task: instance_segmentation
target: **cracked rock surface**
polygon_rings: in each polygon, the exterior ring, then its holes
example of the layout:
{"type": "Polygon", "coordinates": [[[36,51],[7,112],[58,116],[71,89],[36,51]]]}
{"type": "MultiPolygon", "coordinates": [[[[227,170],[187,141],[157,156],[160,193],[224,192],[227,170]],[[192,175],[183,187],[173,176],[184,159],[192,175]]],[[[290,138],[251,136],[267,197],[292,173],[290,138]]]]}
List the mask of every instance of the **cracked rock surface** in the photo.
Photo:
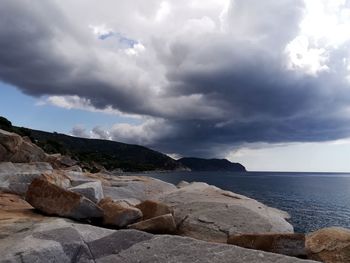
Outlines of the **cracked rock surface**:
{"type": "MultiPolygon", "coordinates": [[[[207,262],[236,263],[250,262],[254,263],[275,262],[292,263],[313,262],[275,254],[245,249],[230,245],[218,244],[200,241],[189,238],[166,235],[154,235],[135,230],[112,230],[93,226],[86,224],[79,224],[67,219],[32,216],[28,215],[16,218],[12,215],[12,221],[0,220],[0,236],[7,230],[7,235],[0,240],[0,263],[17,262],[73,262],[92,262],[100,263],[115,262],[131,263],[142,262],[207,262]]],[[[4,219],[3,215],[0,211],[0,219],[4,219]]]]}
{"type": "Polygon", "coordinates": [[[174,209],[174,214],[179,234],[185,236],[191,237],[202,240],[214,242],[226,243],[228,236],[233,234],[252,233],[293,233],[293,227],[285,219],[289,217],[287,213],[267,206],[253,199],[214,187],[204,183],[192,183],[182,187],[179,189],[163,195],[160,200],[174,209]]]}

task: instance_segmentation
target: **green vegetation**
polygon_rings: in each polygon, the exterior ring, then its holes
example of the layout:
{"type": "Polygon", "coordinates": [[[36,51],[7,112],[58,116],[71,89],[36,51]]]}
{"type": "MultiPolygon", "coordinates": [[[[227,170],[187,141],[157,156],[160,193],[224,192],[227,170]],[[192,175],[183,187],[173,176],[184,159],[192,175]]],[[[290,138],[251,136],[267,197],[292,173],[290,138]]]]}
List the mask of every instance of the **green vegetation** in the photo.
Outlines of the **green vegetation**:
{"type": "Polygon", "coordinates": [[[109,170],[120,169],[124,171],[138,172],[139,171],[166,170],[172,170],[184,167],[180,163],[161,153],[142,146],[126,144],[118,142],[112,141],[92,139],[79,138],[57,133],[57,132],[52,133],[12,126],[11,122],[4,117],[0,117],[0,129],[16,133],[22,136],[27,136],[36,144],[49,154],[59,153],[63,155],[67,155],[80,162],[80,165],[84,168],[91,171],[95,171],[97,166],[102,166],[109,170]]]}

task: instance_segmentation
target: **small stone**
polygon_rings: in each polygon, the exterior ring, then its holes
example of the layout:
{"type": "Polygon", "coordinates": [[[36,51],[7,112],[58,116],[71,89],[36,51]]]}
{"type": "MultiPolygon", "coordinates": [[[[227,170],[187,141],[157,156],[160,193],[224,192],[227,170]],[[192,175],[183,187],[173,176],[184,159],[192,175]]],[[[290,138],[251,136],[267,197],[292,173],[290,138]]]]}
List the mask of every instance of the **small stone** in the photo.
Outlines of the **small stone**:
{"type": "Polygon", "coordinates": [[[146,220],[155,217],[167,214],[172,214],[173,212],[173,210],[167,205],[158,201],[146,200],[135,206],[142,211],[143,215],[143,220],[146,220]]]}
{"type": "Polygon", "coordinates": [[[143,221],[133,224],[128,226],[128,228],[147,232],[155,234],[171,234],[175,232],[176,230],[176,225],[173,217],[172,214],[166,214],[143,221]]]}
{"type": "Polygon", "coordinates": [[[103,217],[103,223],[106,225],[113,226],[118,228],[122,228],[134,223],[141,219],[142,219],[142,213],[140,209],[131,206],[125,202],[116,202],[109,198],[104,198],[99,202],[99,206],[102,208],[104,216],[103,217]]]}

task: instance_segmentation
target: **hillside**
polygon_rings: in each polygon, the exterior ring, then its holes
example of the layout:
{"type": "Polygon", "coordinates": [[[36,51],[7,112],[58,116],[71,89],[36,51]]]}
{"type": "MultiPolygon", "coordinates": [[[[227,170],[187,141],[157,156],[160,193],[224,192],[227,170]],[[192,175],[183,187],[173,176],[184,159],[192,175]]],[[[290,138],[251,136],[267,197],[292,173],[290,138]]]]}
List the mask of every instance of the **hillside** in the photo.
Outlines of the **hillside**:
{"type": "Polygon", "coordinates": [[[80,165],[89,170],[94,170],[94,167],[101,165],[109,170],[118,169],[135,172],[140,171],[165,170],[169,170],[184,169],[183,165],[174,160],[166,155],[142,146],[127,144],[113,141],[92,139],[79,138],[57,133],[52,133],[25,128],[12,126],[11,122],[0,116],[0,128],[8,131],[15,132],[23,136],[28,136],[35,143],[39,146],[46,152],[51,154],[55,153],[59,153],[70,156],[76,160],[80,161],[80,165]]]}
{"type": "Polygon", "coordinates": [[[245,172],[246,170],[244,166],[238,163],[233,163],[229,161],[226,159],[206,159],[190,157],[186,157],[178,160],[178,162],[179,162],[185,166],[190,168],[193,171],[222,171],[241,172],[245,172]]]}

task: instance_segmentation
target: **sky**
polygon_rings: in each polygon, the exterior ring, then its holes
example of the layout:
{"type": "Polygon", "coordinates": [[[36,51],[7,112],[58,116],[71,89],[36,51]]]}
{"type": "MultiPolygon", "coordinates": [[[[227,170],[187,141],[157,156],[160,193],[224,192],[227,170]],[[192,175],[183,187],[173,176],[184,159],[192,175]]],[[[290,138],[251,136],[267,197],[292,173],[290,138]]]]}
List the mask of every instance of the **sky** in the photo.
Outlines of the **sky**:
{"type": "Polygon", "coordinates": [[[180,0],[176,1],[156,0],[103,1],[83,0],[54,0],[40,1],[18,0],[1,0],[0,8],[0,114],[10,119],[15,125],[85,137],[113,140],[144,145],[174,157],[189,156],[225,158],[244,164],[248,170],[350,172],[350,50],[350,0],[205,0],[180,0]]]}

